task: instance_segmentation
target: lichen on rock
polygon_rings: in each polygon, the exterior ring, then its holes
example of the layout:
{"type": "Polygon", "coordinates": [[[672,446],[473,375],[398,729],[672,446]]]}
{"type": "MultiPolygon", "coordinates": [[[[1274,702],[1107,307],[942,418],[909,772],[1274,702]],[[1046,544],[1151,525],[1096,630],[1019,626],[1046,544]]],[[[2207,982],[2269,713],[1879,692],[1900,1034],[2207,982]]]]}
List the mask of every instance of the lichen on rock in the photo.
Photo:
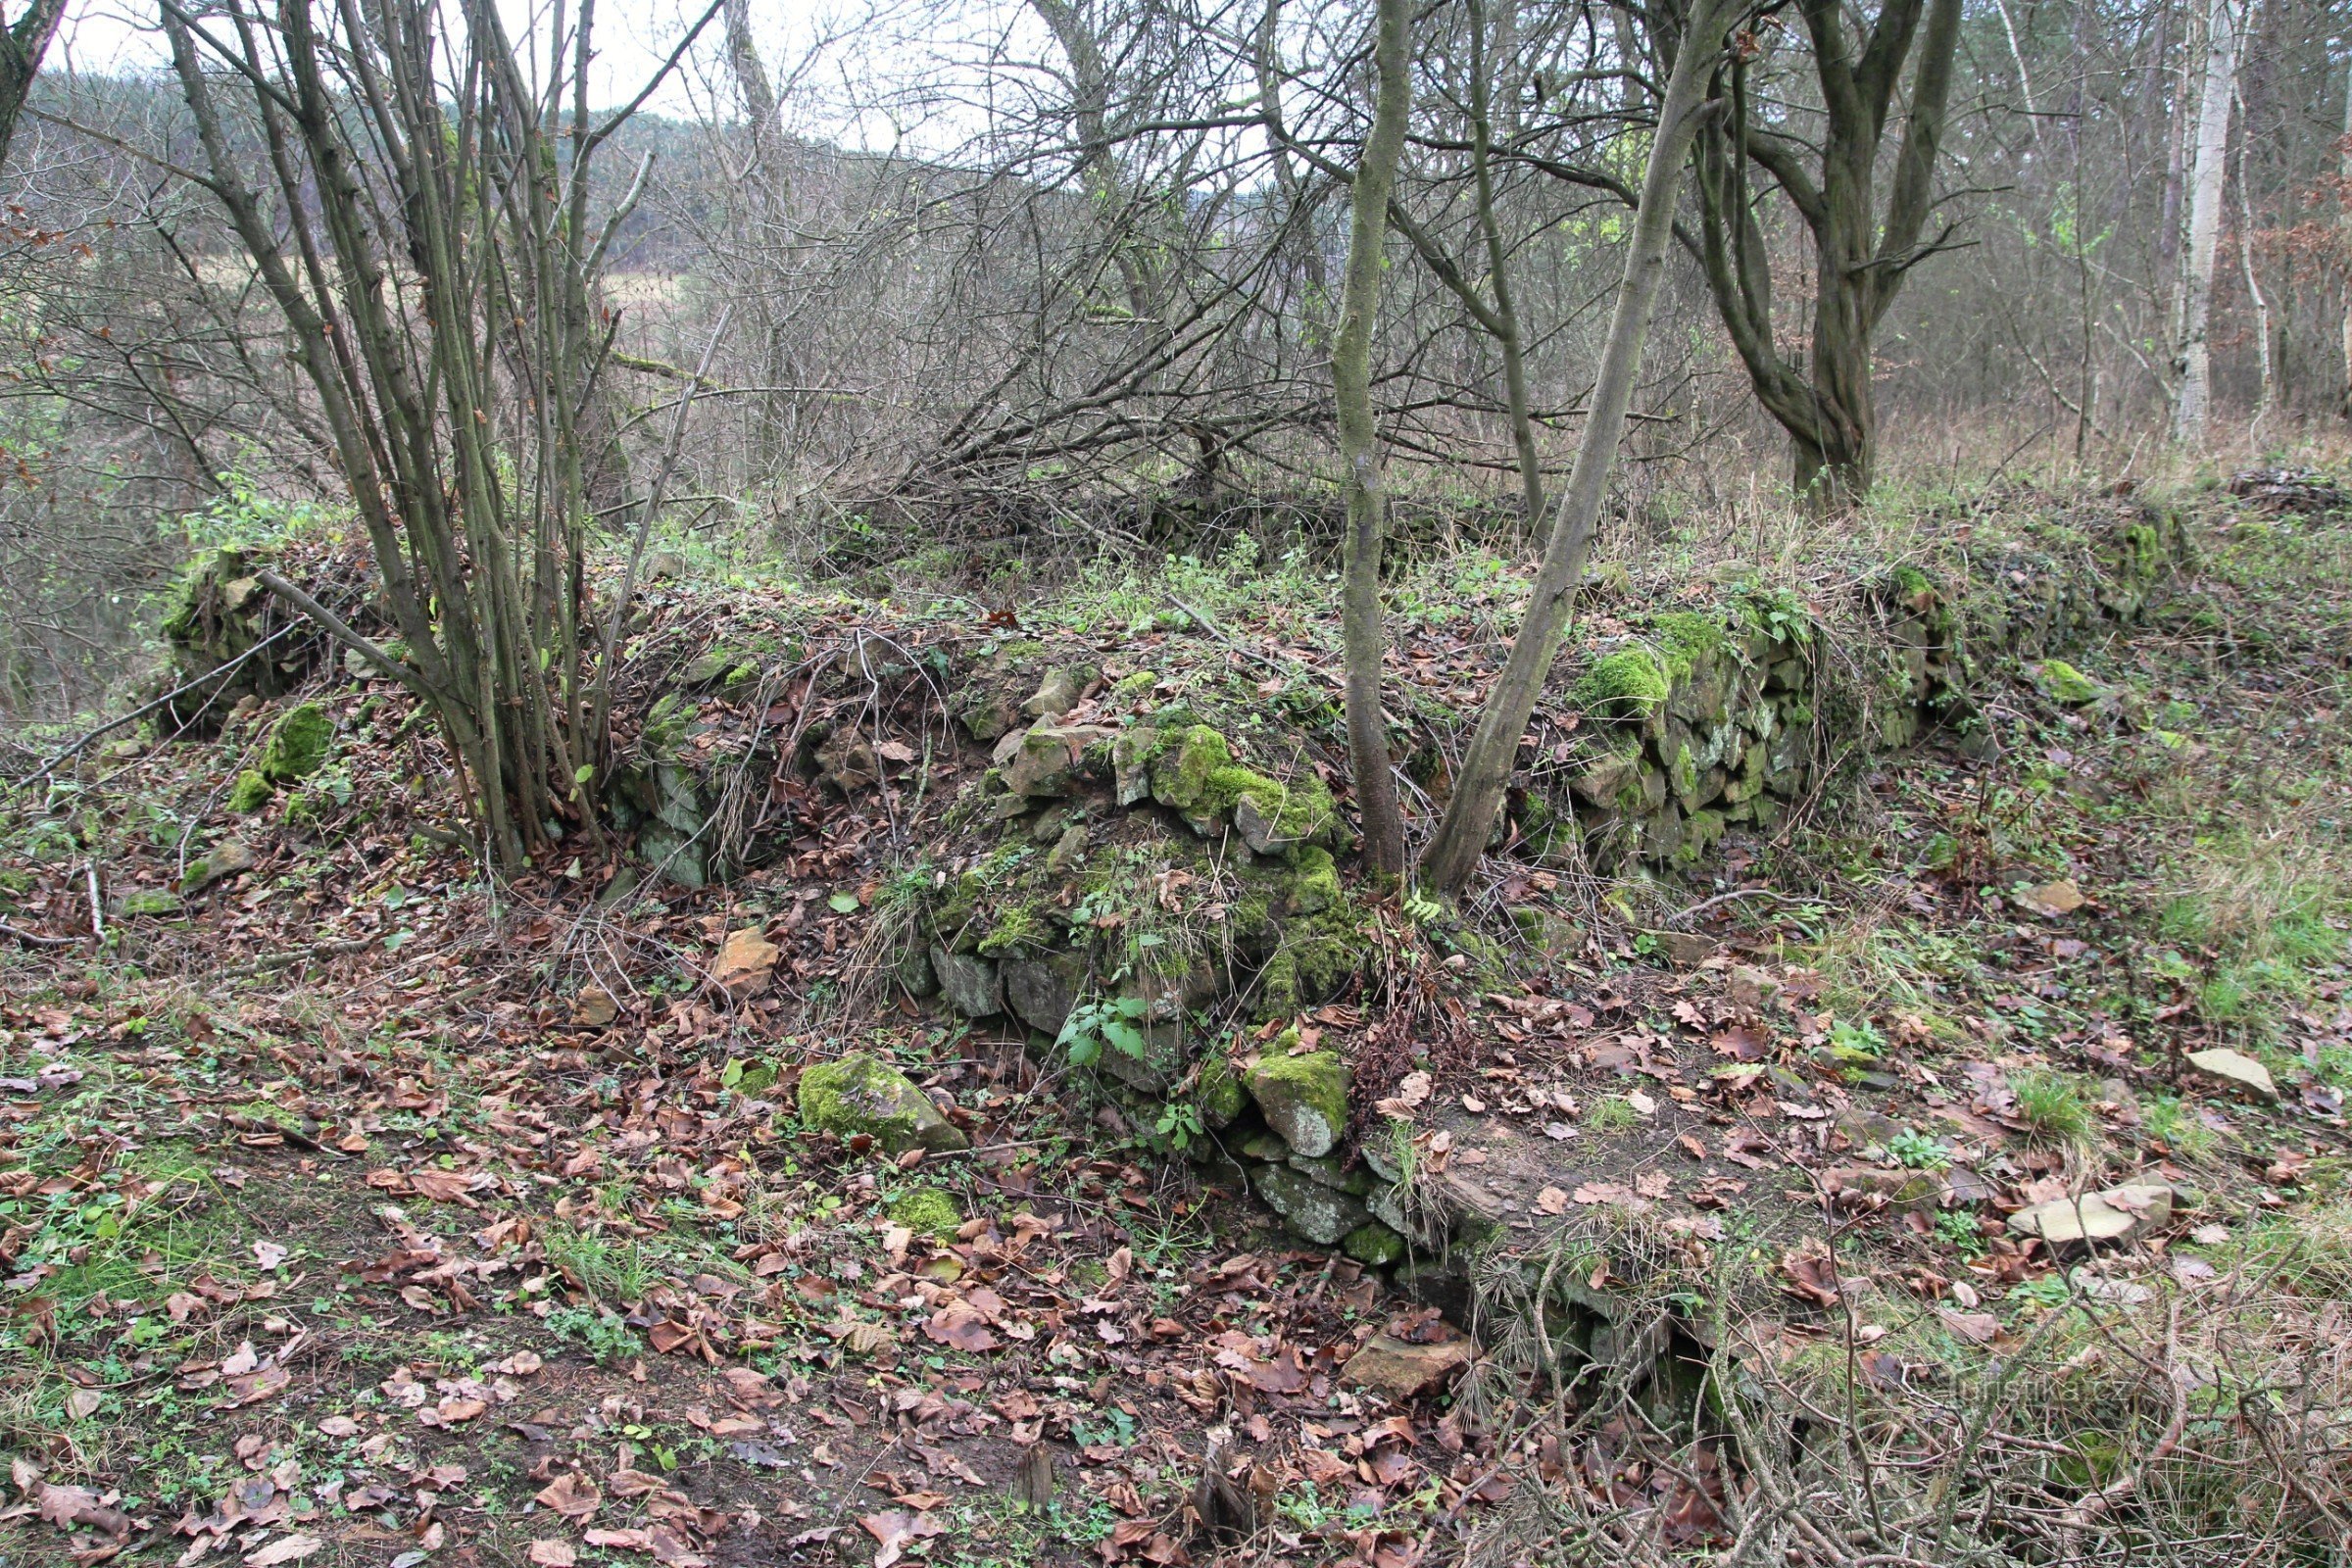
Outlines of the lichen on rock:
{"type": "Polygon", "coordinates": [[[1348,1125],[1348,1069],[1338,1054],[1321,1049],[1304,1054],[1267,1054],[1245,1075],[1244,1082],[1268,1125],[1295,1153],[1313,1156],[1328,1154],[1339,1145],[1348,1125]]]}
{"type": "Polygon", "coordinates": [[[830,1131],[842,1137],[870,1136],[884,1152],[893,1155],[917,1148],[936,1152],[959,1151],[968,1147],[968,1138],[953,1125],[909,1078],[866,1053],[858,1053],[828,1062],[811,1065],[802,1072],[797,1095],[801,1122],[811,1130],[830,1131]]]}

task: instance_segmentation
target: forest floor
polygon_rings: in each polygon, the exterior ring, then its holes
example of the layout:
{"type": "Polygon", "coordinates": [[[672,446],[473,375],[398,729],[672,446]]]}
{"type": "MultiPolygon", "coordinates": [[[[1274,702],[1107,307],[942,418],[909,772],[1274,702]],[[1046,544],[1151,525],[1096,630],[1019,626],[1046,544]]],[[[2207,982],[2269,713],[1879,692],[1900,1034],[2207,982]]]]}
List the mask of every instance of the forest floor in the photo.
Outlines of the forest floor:
{"type": "MultiPolygon", "coordinates": [[[[1541,1378],[1507,1364],[1509,1290],[1446,1304],[1501,1368],[1422,1399],[1391,1401],[1345,1371],[1367,1338],[1428,1322],[1376,1272],[1288,1241],[1264,1212],[1022,1051],[904,1003],[844,1024],[834,1010],[891,866],[893,808],[879,800],[813,803],[787,858],[734,884],[607,904],[578,858],[490,886],[456,842],[454,806],[427,785],[432,748],[392,710],[330,687],[344,798],[306,820],[229,811],[236,745],[120,746],[82,778],[11,808],[0,987],[0,1433],[13,1469],[0,1503],[0,1561],[290,1564],[1259,1563],[1554,1560],[1570,1494],[1628,1509],[1670,1549],[1727,1544],[1751,1484],[1720,1470],[1652,1464],[1542,1424],[1541,1378]],[[968,1154],[889,1160],[801,1129],[777,1074],[851,1035],[913,1069],[970,1137],[968,1154]],[[166,921],[116,912],[94,942],[90,900],[178,884],[192,847],[233,837],[253,853],[166,921]],[[772,989],[743,997],[710,983],[725,936],[750,924],[781,950],[772,989]],[[1240,1540],[1201,1531],[1198,1494],[1212,1442],[1257,1525],[1240,1540]]],[[[2352,1291],[2352,522],[2248,509],[2227,514],[2167,607],[2074,659],[2102,696],[2061,705],[2019,676],[1986,701],[1997,747],[1940,738],[1857,768],[1842,802],[1786,841],[1741,852],[1675,900],[1710,906],[1686,931],[1601,890],[1581,951],[1521,955],[1513,986],[1453,999],[1478,1048],[1402,1092],[1441,1181],[1502,1227],[1489,1284],[1600,1211],[1706,1271],[1742,1258],[1787,1342],[1859,1346],[1888,1388],[1939,1359],[2002,1357],[2101,1301],[2262,1279],[2271,1307],[2352,1291]],[[2086,1270],[2003,1224],[2033,1202],[2128,1182],[2162,1183],[2179,1201],[2086,1270]],[[2216,1046],[2267,1063],[2275,1100],[2186,1064],[2216,1046]]],[[[1455,703],[1488,666],[1495,572],[1453,565],[1415,581],[1398,676],[1455,703]]],[[[1272,590],[1185,580],[1218,636],[1148,633],[1203,661],[1328,665],[1311,585],[1272,590]]],[[[1369,1022],[1347,995],[1301,1021],[1345,1048],[1369,1022]]],[[[1545,874],[1514,869],[1486,894],[1498,916],[1545,874]]]]}

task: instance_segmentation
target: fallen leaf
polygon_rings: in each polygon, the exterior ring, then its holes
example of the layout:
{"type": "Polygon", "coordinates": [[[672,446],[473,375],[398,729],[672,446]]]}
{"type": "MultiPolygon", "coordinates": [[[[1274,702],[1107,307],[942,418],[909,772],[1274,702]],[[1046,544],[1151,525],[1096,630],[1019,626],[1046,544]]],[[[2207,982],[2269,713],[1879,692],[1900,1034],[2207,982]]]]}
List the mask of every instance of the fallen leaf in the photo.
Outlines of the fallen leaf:
{"type": "Polygon", "coordinates": [[[270,1568],[304,1559],[323,1549],[325,1543],[320,1537],[304,1534],[296,1534],[280,1538],[246,1555],[242,1560],[246,1568],[270,1568]]]}
{"type": "Polygon", "coordinates": [[[539,1503],[575,1522],[594,1516],[602,1501],[602,1495],[596,1487],[577,1472],[564,1472],[535,1494],[539,1503]]]}
{"type": "Polygon", "coordinates": [[[1539,1193],[1537,1200],[1539,1208],[1545,1214],[1558,1215],[1565,1213],[1570,1201],[1568,1193],[1555,1186],[1546,1186],[1539,1193]]]}
{"type": "Polygon", "coordinates": [[[532,1541],[526,1548],[526,1561],[536,1568],[575,1568],[577,1561],[577,1550],[568,1543],[556,1540],[542,1539],[532,1541]]]}

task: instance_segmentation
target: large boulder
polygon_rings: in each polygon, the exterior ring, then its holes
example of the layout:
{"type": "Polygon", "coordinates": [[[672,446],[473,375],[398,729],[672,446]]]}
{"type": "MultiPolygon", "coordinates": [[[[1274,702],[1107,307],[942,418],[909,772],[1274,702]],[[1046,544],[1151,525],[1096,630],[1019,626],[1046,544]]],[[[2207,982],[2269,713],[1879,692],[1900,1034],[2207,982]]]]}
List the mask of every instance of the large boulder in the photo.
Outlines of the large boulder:
{"type": "Polygon", "coordinates": [[[1270,1128],[1283,1139],[1293,1152],[1311,1157],[1330,1153],[1344,1136],[1348,1122],[1348,1072],[1345,1061],[1333,1052],[1319,1051],[1303,1054],[1265,1056],[1245,1075],[1245,1085],[1270,1128]]]}
{"type": "Polygon", "coordinates": [[[898,1154],[916,1148],[940,1153],[969,1148],[967,1136],[949,1122],[918,1086],[901,1072],[869,1054],[860,1053],[805,1068],[799,1082],[798,1102],[801,1121],[809,1129],[831,1131],[845,1139],[869,1135],[887,1153],[898,1154]]]}

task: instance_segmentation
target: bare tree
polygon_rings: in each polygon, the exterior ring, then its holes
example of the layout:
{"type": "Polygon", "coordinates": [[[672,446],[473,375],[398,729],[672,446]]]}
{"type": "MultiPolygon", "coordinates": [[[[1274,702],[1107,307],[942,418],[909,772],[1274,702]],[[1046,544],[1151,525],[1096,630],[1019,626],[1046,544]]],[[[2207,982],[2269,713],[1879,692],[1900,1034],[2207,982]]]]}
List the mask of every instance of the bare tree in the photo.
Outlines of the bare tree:
{"type": "Polygon", "coordinates": [[[2211,396],[2210,331],[2213,285],[2221,221],[2230,119],[2238,66],[2237,20],[2229,0],[2213,0],[2207,19],[2201,97],[2190,174],[2189,221],[2179,285],[2176,366],[2179,382],[2173,424],[2175,440],[2193,446],[2204,439],[2211,396]]]}
{"type": "Polygon", "coordinates": [[[291,336],[293,356],[317,400],[344,484],[366,529],[406,655],[397,658],[273,573],[262,580],[423,700],[442,724],[465,774],[492,855],[510,863],[546,843],[559,816],[600,832],[587,785],[604,767],[605,742],[591,724],[594,637],[586,627],[584,416],[612,340],[596,291],[618,214],[590,212],[593,155],[636,105],[600,118],[587,105],[593,7],[548,41],[543,85],[485,0],[403,0],[317,15],[309,0],[290,0],[271,18],[242,6],[198,19],[163,0],[163,24],[206,165],[189,175],[216,197],[291,336]]]}
{"type": "Polygon", "coordinates": [[[1566,628],[1627,419],[1668,247],[1684,164],[1715,105],[1703,102],[1703,84],[1719,66],[1723,36],[1740,0],[1695,0],[1673,46],[1673,65],[1661,101],[1609,330],[1574,469],[1557,503],[1544,559],[1504,669],[1492,690],[1456,777],[1447,811],[1422,861],[1421,879],[1432,891],[1453,898],[1466,886],[1494,827],[1521,743],[1566,628]]]}
{"type": "Polygon", "coordinates": [[[66,0],[28,0],[23,13],[13,22],[0,22],[0,166],[5,164],[13,133],[47,48],[63,19],[66,0]]]}
{"type": "Polygon", "coordinates": [[[1698,189],[1702,224],[1701,255],[1719,313],[1760,401],[1791,440],[1794,489],[1823,506],[1843,505],[1868,493],[1879,433],[1872,384],[1874,334],[1910,271],[1948,238],[1921,239],[1934,205],[1934,174],[1944,129],[1962,9],[1960,0],[1883,0],[1875,20],[1857,31],[1839,0],[1798,0],[1819,105],[1819,153],[1758,103],[1777,54],[1762,32],[1749,32],[1724,68],[1730,109],[1701,133],[1698,189]],[[1782,353],[1774,314],[1770,253],[1749,182],[1750,165],[1766,172],[1804,224],[1816,252],[1808,366],[1800,368],[1782,353]],[[1878,201],[1879,162],[1903,76],[1917,56],[1886,202],[1878,201]]]}

